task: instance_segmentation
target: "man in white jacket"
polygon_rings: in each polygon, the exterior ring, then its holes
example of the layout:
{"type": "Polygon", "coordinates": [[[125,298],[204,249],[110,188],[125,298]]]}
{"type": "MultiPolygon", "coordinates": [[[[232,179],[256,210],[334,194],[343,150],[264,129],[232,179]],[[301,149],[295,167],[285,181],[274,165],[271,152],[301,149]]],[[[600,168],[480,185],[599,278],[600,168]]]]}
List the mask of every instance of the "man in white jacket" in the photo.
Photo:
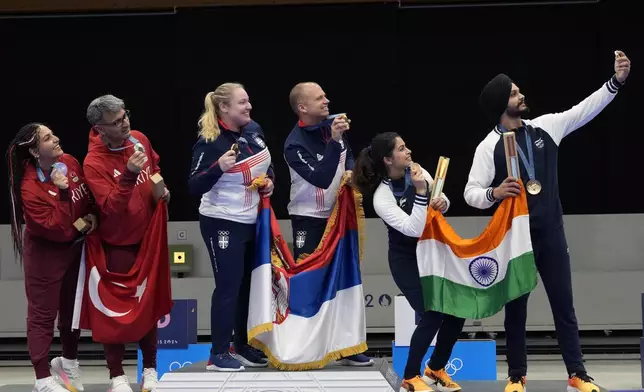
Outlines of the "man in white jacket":
{"type": "MultiPolygon", "coordinates": [[[[517,150],[521,159],[520,174],[526,190],[530,217],[531,237],[535,254],[536,264],[551,305],[560,349],[569,374],[568,392],[600,392],[587,374],[583,363],[573,299],[570,262],[564,229],[557,179],[557,160],[558,146],[564,137],[586,124],[601,112],[614,98],[623,85],[630,71],[630,62],[623,52],[616,50],[614,64],[615,74],[596,91],[577,105],[564,112],[543,115],[532,120],[521,119],[530,112],[525,103],[525,98],[509,77],[503,74],[498,75],[485,86],[480,97],[480,103],[486,115],[497,124],[494,128],[477,147],[464,194],[466,202],[471,206],[481,209],[496,207],[503,198],[519,195],[521,184],[507,175],[503,133],[512,131],[516,133],[517,150]]],[[[507,304],[505,308],[505,327],[507,339],[507,357],[510,380],[504,392],[525,392],[527,365],[526,344],[525,340],[528,294],[507,304]]]]}

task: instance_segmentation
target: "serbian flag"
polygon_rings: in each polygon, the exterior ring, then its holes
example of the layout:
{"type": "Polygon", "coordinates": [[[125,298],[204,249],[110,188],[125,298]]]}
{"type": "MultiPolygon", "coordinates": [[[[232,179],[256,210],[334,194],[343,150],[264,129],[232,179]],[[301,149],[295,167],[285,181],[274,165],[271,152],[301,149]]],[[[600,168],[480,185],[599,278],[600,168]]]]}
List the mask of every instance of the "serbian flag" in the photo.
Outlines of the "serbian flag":
{"type": "Polygon", "coordinates": [[[417,245],[417,259],[426,310],[432,310],[464,318],[479,319],[494,315],[502,309],[505,304],[533,290],[537,283],[537,273],[531,241],[528,207],[525,189],[519,196],[506,198],[500,205],[486,228],[477,238],[463,239],[456,233],[439,212],[430,209],[424,231],[417,245]]]}
{"type": "Polygon", "coordinates": [[[329,219],[323,239],[314,252],[296,264],[289,248],[283,238],[268,198],[261,199],[257,223],[255,263],[252,272],[248,324],[249,343],[264,352],[273,366],[282,370],[305,370],[322,368],[328,363],[342,357],[364,352],[367,348],[365,310],[360,268],[364,222],[364,215],[359,194],[343,182],[338,194],[335,207],[329,219]]]}
{"type": "Polygon", "coordinates": [[[73,321],[73,328],[91,330],[93,340],[102,343],[122,343],[137,342],[152,329],[159,319],[170,312],[172,307],[170,270],[167,234],[167,204],[161,200],[157,206],[143,240],[134,265],[127,274],[114,273],[107,270],[106,259],[101,240],[96,231],[86,237],[83,247],[77,287],[73,321]]]}

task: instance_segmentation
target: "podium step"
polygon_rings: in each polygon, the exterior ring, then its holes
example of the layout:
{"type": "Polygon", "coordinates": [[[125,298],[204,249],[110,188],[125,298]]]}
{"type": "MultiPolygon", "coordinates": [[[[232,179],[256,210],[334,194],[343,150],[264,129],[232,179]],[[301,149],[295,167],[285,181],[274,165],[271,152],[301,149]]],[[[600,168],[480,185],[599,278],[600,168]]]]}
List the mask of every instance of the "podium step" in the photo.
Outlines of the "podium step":
{"type": "Polygon", "coordinates": [[[382,359],[376,359],[373,366],[361,368],[335,365],[329,365],[325,369],[310,371],[281,371],[269,368],[257,369],[249,369],[243,372],[235,373],[222,373],[205,371],[206,362],[200,362],[165,374],[161,377],[157,390],[159,392],[222,391],[238,392],[245,391],[282,392],[298,391],[315,392],[329,391],[338,392],[344,391],[359,392],[395,392],[381,371],[393,378],[395,384],[397,377],[386,361],[382,359]]]}
{"type": "MultiPolygon", "coordinates": [[[[248,370],[238,373],[218,373],[205,371],[206,362],[202,362],[162,375],[157,392],[240,392],[244,391],[281,392],[399,392],[400,380],[386,360],[376,358],[372,367],[360,368],[332,365],[320,370],[296,372],[284,372],[269,368],[248,370]]],[[[507,380],[459,382],[464,391],[489,392],[502,392],[507,382],[507,380]]],[[[530,385],[530,392],[542,392],[565,391],[567,386],[566,380],[548,381],[531,380],[530,385]]],[[[607,392],[604,388],[600,392],[607,392]]]]}

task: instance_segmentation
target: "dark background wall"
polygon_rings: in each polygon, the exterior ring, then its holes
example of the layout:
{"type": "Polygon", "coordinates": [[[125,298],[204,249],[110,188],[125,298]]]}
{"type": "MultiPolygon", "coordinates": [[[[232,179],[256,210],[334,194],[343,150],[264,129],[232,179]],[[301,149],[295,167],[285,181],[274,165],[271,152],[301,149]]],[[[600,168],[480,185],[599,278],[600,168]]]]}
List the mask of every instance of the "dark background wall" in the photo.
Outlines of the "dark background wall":
{"type": "MultiPolygon", "coordinates": [[[[279,218],[287,218],[288,172],[282,156],[284,140],[296,120],[288,105],[289,88],[301,80],[319,81],[331,100],[331,112],[347,112],[353,121],[348,140],[357,154],[378,131],[397,130],[412,148],[414,157],[433,175],[440,154],[451,158],[445,191],[452,200],[451,216],[489,214],[466,206],[462,197],[474,150],[489,130],[478,109],[478,94],[486,82],[500,71],[509,74],[521,88],[534,115],[568,109],[598,88],[613,74],[613,50],[622,49],[631,59],[634,67],[624,90],[594,121],[564,140],[561,146],[559,179],[564,210],[567,214],[644,213],[637,186],[641,177],[640,155],[644,140],[638,114],[641,104],[643,50],[636,37],[644,32],[634,8],[626,2],[606,1],[595,4],[423,9],[401,9],[395,4],[363,4],[180,9],[175,14],[130,16],[0,19],[0,51],[2,58],[0,101],[2,128],[0,143],[4,149],[23,123],[44,120],[61,137],[64,150],[82,160],[86,152],[89,128],[84,112],[91,99],[108,92],[124,99],[132,114],[132,127],[147,134],[161,157],[162,172],[173,195],[170,211],[171,221],[197,220],[196,202],[187,192],[187,177],[204,95],[223,82],[238,81],[246,85],[254,107],[252,115],[264,128],[277,170],[276,191],[272,202],[279,218]]],[[[0,224],[9,223],[8,194],[0,195],[0,224]]],[[[368,217],[373,217],[370,200],[366,201],[368,217]]],[[[0,182],[7,184],[6,163],[0,182]]]]}

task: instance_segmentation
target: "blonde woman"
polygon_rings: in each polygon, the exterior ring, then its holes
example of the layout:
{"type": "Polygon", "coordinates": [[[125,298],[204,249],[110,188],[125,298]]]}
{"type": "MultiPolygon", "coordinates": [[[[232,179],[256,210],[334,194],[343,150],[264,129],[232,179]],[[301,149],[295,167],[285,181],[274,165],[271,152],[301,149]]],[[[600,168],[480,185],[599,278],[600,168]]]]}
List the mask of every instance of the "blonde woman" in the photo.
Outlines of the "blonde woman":
{"type": "Polygon", "coordinates": [[[189,187],[193,194],[201,196],[199,211],[201,232],[211,259],[215,282],[211,305],[211,334],[212,346],[207,370],[228,372],[244,370],[244,367],[267,367],[268,361],[264,354],[248,345],[246,328],[247,322],[251,272],[254,255],[255,227],[260,197],[270,197],[273,191],[273,172],[270,153],[265,143],[262,128],[249,117],[252,107],[247,93],[242,85],[235,83],[225,83],[206,95],[204,112],[199,121],[199,138],[193,148],[189,187]],[[267,174],[269,179],[266,186],[258,190],[249,190],[250,181],[262,174],[267,174]],[[230,347],[230,339],[234,329],[233,347],[230,347]]]}

